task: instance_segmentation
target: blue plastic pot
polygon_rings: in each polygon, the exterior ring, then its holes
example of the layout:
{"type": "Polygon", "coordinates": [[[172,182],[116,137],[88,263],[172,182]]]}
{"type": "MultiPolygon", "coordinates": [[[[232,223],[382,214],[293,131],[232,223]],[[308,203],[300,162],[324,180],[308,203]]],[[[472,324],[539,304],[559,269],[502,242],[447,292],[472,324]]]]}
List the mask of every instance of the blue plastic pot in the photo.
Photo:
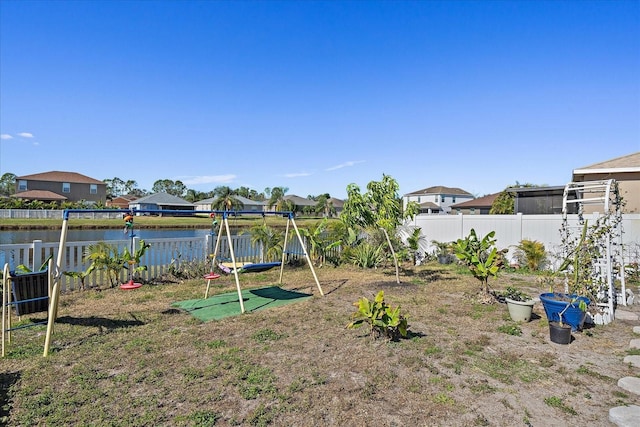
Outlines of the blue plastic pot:
{"type": "Polygon", "coordinates": [[[549,322],[560,322],[560,314],[568,304],[572,305],[562,314],[562,322],[571,325],[572,331],[574,332],[582,329],[587,314],[579,308],[579,301],[584,301],[588,307],[590,300],[586,297],[573,294],[555,293],[544,293],[539,296],[549,322]],[[575,299],[572,304],[568,301],[575,299]]]}

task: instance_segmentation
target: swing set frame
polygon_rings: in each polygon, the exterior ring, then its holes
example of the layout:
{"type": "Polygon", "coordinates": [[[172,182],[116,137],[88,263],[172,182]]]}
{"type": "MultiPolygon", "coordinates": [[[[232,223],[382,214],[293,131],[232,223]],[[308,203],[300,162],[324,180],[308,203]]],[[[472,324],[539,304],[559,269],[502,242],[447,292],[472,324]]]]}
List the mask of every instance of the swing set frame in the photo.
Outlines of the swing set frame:
{"type": "MultiPolygon", "coordinates": [[[[281,212],[277,211],[267,212],[243,211],[221,211],[222,219],[219,225],[215,248],[212,257],[212,264],[216,262],[222,236],[223,226],[227,238],[232,265],[231,269],[234,275],[238,297],[242,313],[245,312],[238,271],[242,269],[239,263],[237,263],[235,253],[233,246],[229,224],[229,216],[234,216],[246,214],[251,215],[262,215],[264,219],[268,215],[287,217],[287,222],[285,232],[280,269],[279,279],[278,283],[282,284],[286,253],[287,255],[286,246],[289,239],[289,234],[291,225],[296,235],[301,247],[305,258],[314,278],[317,287],[321,296],[325,296],[323,292],[311,260],[305,247],[304,242],[295,221],[293,212],[281,212]]],[[[207,280],[207,284],[204,296],[204,300],[208,298],[211,280],[207,280]]]]}
{"type": "MultiPolygon", "coordinates": [[[[146,213],[157,215],[169,214],[186,215],[214,214],[222,216],[223,220],[218,231],[225,227],[233,263],[236,264],[229,226],[228,217],[232,215],[244,214],[249,215],[279,215],[288,218],[285,236],[285,249],[288,238],[289,226],[292,224],[302,248],[305,257],[312,273],[321,296],[324,295],[316,274],[294,219],[294,213],[288,212],[221,211],[179,210],[150,210],[125,209],[108,211],[125,214],[131,213],[135,216],[146,213]]],[[[70,213],[94,213],[105,212],[101,209],[65,209],[63,213],[63,221],[61,229],[57,258],[51,273],[50,289],[51,289],[43,357],[48,357],[55,322],[57,318],[60,292],[62,281],[62,268],[65,257],[65,249],[67,237],[69,216],[70,213]]],[[[233,268],[242,313],[245,312],[237,269],[233,268]]],[[[283,269],[286,252],[284,248],[279,281],[282,284],[283,269]]],[[[217,251],[221,234],[219,231],[216,246],[217,251]]],[[[208,282],[206,293],[207,295],[210,287],[208,282]]],[[[215,257],[212,262],[215,262],[215,257]]]]}

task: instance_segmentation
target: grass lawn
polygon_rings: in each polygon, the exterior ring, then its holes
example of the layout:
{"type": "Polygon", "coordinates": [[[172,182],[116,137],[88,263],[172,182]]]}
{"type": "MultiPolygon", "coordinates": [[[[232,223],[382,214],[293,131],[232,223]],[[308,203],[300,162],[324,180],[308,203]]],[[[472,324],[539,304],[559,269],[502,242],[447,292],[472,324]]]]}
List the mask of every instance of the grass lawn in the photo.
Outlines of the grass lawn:
{"type": "MultiPolygon", "coordinates": [[[[638,374],[622,361],[628,353],[633,324],[618,320],[607,326],[590,327],[575,335],[570,346],[550,343],[547,319],[538,303],[531,323],[516,324],[509,320],[506,305],[474,302],[478,281],[451,266],[429,265],[404,269],[397,285],[393,268],[373,270],[325,266],[316,270],[326,296],[320,296],[308,267],[286,268],[282,288],[312,294],[312,299],[205,323],[171,305],[175,302],[203,297],[206,280],[166,280],[129,291],[110,289],[80,291],[62,295],[50,357],[42,358],[44,328],[36,327],[15,332],[8,357],[0,361],[0,414],[7,425],[212,426],[254,425],[259,426],[527,426],[576,425],[609,426],[608,412],[611,407],[639,402],[616,385],[619,378],[638,374]],[[346,329],[355,300],[363,296],[370,298],[383,289],[387,301],[409,316],[409,337],[395,342],[371,338],[365,329],[346,329]]],[[[543,291],[531,277],[507,272],[491,283],[497,291],[514,285],[536,294],[543,291]]],[[[279,271],[275,269],[266,272],[241,275],[243,290],[277,284],[279,271]]],[[[213,294],[235,291],[232,275],[213,281],[213,294]]]]}

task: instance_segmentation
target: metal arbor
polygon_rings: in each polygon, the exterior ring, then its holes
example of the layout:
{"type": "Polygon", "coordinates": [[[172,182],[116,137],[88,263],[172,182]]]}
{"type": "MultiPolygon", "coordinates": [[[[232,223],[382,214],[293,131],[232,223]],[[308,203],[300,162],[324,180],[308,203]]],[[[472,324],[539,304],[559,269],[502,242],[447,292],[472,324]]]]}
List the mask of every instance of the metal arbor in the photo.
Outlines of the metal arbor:
{"type": "MultiPolygon", "coordinates": [[[[562,235],[563,255],[568,256],[585,251],[590,251],[580,259],[582,265],[574,264],[574,269],[582,268],[589,277],[589,288],[596,299],[596,305],[599,309],[592,319],[595,324],[606,324],[615,319],[615,306],[619,302],[627,306],[624,270],[622,234],[622,202],[617,181],[613,179],[568,183],[564,188],[562,214],[563,218],[561,231],[562,235]],[[577,223],[569,224],[568,213],[577,214],[577,223]],[[621,291],[617,293],[615,287],[616,278],[620,281],[621,291]],[[585,219],[585,214],[592,214],[592,220],[585,219]]],[[[565,292],[569,292],[568,281],[565,281],[565,292]]]]}

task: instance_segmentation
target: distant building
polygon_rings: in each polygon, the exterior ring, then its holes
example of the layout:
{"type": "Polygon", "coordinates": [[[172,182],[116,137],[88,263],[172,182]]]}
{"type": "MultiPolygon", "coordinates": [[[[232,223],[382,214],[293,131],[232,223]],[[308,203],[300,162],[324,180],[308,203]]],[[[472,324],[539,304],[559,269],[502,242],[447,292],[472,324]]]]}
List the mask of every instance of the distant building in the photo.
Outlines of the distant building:
{"type": "Polygon", "coordinates": [[[47,172],[16,177],[16,184],[14,197],[29,200],[53,201],[62,202],[64,201],[75,202],[85,201],[89,203],[100,203],[105,204],[106,200],[106,184],[102,181],[74,172],[55,171],[47,172]]]}
{"type": "Polygon", "coordinates": [[[408,193],[403,196],[403,205],[405,209],[407,204],[412,201],[417,203],[420,207],[420,213],[432,214],[435,213],[450,213],[452,205],[466,201],[473,200],[474,196],[470,193],[459,188],[453,188],[442,186],[435,186],[408,193]]]}
{"type": "Polygon", "coordinates": [[[623,209],[623,213],[640,213],[640,152],[635,153],[579,168],[573,170],[572,181],[577,182],[602,180],[615,179],[618,183],[620,193],[626,204],[623,209]]]}
{"type": "Polygon", "coordinates": [[[111,200],[107,200],[106,205],[108,207],[116,208],[121,209],[129,209],[130,203],[138,199],[138,196],[129,195],[123,195],[112,198],[111,200]]]}
{"type": "MultiPolygon", "coordinates": [[[[257,201],[246,198],[242,196],[234,195],[233,197],[239,201],[244,205],[240,210],[245,211],[255,212],[259,213],[264,211],[265,202],[261,201],[257,201]]],[[[195,202],[194,201],[195,210],[206,211],[212,210],[211,207],[216,198],[208,198],[195,202]]]]}
{"type": "MultiPolygon", "coordinates": [[[[165,193],[155,193],[132,201],[129,205],[129,209],[136,210],[146,210],[157,211],[157,215],[163,215],[163,211],[190,210],[194,210],[194,205],[191,203],[179,197],[165,193]]],[[[174,215],[172,212],[168,215],[174,215]]]]}
{"type": "Polygon", "coordinates": [[[465,214],[488,214],[491,208],[493,203],[500,193],[496,193],[488,195],[482,197],[467,201],[462,202],[451,206],[451,212],[456,214],[460,213],[465,214]]]}

